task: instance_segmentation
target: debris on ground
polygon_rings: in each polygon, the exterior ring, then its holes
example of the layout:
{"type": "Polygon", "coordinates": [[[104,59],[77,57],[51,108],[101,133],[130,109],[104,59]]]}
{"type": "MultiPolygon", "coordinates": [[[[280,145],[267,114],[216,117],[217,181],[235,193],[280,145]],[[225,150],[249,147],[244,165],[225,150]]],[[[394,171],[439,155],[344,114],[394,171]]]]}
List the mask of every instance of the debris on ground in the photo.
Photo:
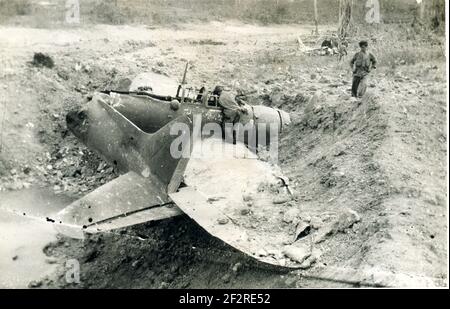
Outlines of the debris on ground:
{"type": "Polygon", "coordinates": [[[311,225],[308,223],[304,221],[300,220],[297,225],[295,229],[295,233],[294,235],[293,242],[297,241],[299,239],[308,235],[310,235],[309,234],[311,230],[311,225]]]}
{"type": "Polygon", "coordinates": [[[285,247],[283,252],[287,257],[296,262],[300,264],[302,264],[311,254],[311,247],[307,245],[293,245],[285,247]]]}
{"type": "Polygon", "coordinates": [[[291,201],[292,197],[290,195],[286,194],[281,194],[275,197],[274,196],[273,203],[276,204],[284,204],[290,201],[291,201]]]}
{"type": "Polygon", "coordinates": [[[37,281],[31,281],[28,285],[29,288],[38,288],[42,286],[43,285],[43,281],[39,281],[41,280],[37,281]]]}
{"type": "Polygon", "coordinates": [[[330,223],[320,228],[315,238],[315,243],[319,243],[324,241],[328,237],[336,233],[343,232],[347,229],[352,227],[353,225],[361,220],[359,216],[355,211],[351,210],[347,210],[347,211],[341,214],[337,219],[330,223]]]}
{"type": "Polygon", "coordinates": [[[40,67],[53,68],[54,66],[54,62],[51,56],[48,55],[40,52],[36,52],[38,53],[34,53],[33,59],[31,62],[32,65],[36,67],[40,67]]]}

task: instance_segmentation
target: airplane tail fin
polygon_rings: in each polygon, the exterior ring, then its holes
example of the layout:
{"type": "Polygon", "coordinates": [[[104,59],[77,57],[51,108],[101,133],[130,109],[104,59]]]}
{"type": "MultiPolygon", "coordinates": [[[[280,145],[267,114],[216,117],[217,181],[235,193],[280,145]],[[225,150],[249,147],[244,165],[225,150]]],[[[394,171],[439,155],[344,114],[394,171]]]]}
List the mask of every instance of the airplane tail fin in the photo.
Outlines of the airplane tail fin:
{"type": "Polygon", "coordinates": [[[113,142],[119,149],[113,153],[103,150],[99,153],[107,153],[109,157],[115,157],[120,160],[112,160],[112,162],[121,162],[125,170],[132,170],[146,178],[151,174],[164,184],[169,193],[174,192],[178,187],[182,180],[182,176],[189,160],[189,155],[192,150],[189,137],[192,130],[192,121],[189,116],[183,115],[175,119],[153,134],[146,133],[141,130],[115,109],[102,100],[98,102],[106,112],[111,121],[115,124],[120,131],[119,134],[109,135],[113,142]]]}
{"type": "Polygon", "coordinates": [[[80,231],[97,232],[132,225],[148,221],[157,220],[181,214],[181,212],[171,201],[168,194],[176,191],[180,184],[189,159],[191,148],[188,137],[192,129],[192,120],[187,116],[180,116],[166,125],[154,134],[145,133],[103,100],[99,99],[91,102],[87,112],[87,126],[83,127],[86,139],[82,139],[88,146],[94,149],[107,160],[125,174],[93,191],[81,199],[76,201],[57,214],[58,230],[66,235],[79,238],[80,231]],[[181,144],[184,148],[182,152],[178,151],[181,144]]]}

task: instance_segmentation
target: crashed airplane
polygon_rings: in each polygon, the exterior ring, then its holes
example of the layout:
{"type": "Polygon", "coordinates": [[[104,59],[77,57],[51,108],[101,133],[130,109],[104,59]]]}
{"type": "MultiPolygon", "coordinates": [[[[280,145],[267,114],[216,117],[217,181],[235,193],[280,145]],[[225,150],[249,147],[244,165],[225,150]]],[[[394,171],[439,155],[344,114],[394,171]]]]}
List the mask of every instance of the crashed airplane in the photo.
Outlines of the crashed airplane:
{"type": "MultiPolygon", "coordinates": [[[[286,267],[299,267],[302,261],[290,253],[298,235],[292,225],[286,225],[286,215],[280,212],[280,205],[292,198],[288,181],[274,165],[259,160],[256,154],[243,144],[248,144],[248,139],[225,142],[222,138],[201,138],[202,152],[196,155],[197,146],[189,144],[187,155],[173,156],[173,144],[179,139],[190,135],[194,128],[194,117],[201,116],[202,129],[212,123],[224,127],[224,115],[217,96],[207,91],[189,94],[184,79],[174,96],[157,93],[157,84],[152,84],[152,90],[132,89],[118,91],[110,90],[94,94],[91,101],[79,111],[70,112],[66,117],[69,130],[88,147],[96,152],[119,171],[121,176],[86,195],[59,212],[55,223],[60,232],[73,237],[81,237],[86,233],[99,233],[151,221],[159,220],[186,214],[212,235],[241,251],[265,263],[286,267]],[[174,134],[174,126],[183,128],[174,134]]],[[[257,136],[270,136],[272,124],[281,132],[290,122],[289,115],[283,111],[263,106],[248,106],[245,121],[252,124],[246,128],[257,136]],[[267,130],[263,135],[257,130],[267,130]]],[[[266,137],[264,143],[271,141],[266,137]]]]}

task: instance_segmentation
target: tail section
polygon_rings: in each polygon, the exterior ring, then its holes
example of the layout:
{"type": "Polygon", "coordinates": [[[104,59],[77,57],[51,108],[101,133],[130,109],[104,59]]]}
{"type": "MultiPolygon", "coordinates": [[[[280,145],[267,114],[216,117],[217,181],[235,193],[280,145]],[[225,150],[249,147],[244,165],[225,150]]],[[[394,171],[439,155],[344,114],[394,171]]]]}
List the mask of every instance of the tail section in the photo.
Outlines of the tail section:
{"type": "MultiPolygon", "coordinates": [[[[174,156],[171,152],[172,145],[177,145],[180,140],[187,139],[192,128],[192,119],[188,116],[181,116],[172,121],[153,134],[146,133],[139,128],[111,106],[106,103],[101,95],[97,95],[82,112],[68,116],[68,127],[85,145],[94,150],[122,173],[133,171],[147,179],[151,175],[157,176],[166,186],[175,187],[180,184],[172,181],[173,176],[177,174],[177,179],[187,163],[187,156],[174,156]],[[184,128],[180,136],[178,128],[184,128]]],[[[189,146],[185,151],[190,152],[189,146]]]]}
{"type": "MultiPolygon", "coordinates": [[[[178,145],[178,140],[187,140],[192,128],[192,120],[187,116],[182,116],[169,123],[154,134],[145,133],[116,110],[98,97],[89,104],[80,122],[72,116],[69,126],[74,132],[86,145],[95,150],[103,157],[125,174],[95,190],[81,199],[73,203],[59,213],[56,221],[60,223],[58,229],[65,234],[75,234],[67,231],[67,227],[85,230],[91,232],[106,230],[169,217],[182,213],[171,201],[167,194],[176,191],[181,183],[184,172],[188,162],[188,156],[177,156],[172,153],[173,144],[178,145]]],[[[190,153],[190,144],[185,144],[189,147],[183,150],[190,153]]]]}

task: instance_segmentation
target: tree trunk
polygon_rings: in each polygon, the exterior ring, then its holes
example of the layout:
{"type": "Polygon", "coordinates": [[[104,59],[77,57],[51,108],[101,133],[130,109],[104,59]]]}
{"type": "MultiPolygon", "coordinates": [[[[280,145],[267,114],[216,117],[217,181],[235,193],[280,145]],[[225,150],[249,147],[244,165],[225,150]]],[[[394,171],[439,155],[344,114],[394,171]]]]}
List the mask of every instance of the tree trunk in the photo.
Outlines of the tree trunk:
{"type": "Polygon", "coordinates": [[[425,18],[425,0],[420,0],[422,1],[418,1],[421,3],[418,3],[418,10],[419,10],[418,14],[420,21],[422,21],[423,22],[425,18]]]}
{"type": "Polygon", "coordinates": [[[413,22],[412,26],[417,28],[418,27],[420,28],[424,26],[425,24],[425,0],[416,0],[416,8],[413,22]]]}
{"type": "Polygon", "coordinates": [[[445,0],[433,0],[432,7],[432,19],[431,21],[432,25],[432,29],[435,30],[442,26],[443,24],[445,27],[445,0]]]}
{"type": "Polygon", "coordinates": [[[315,30],[315,34],[319,34],[318,25],[318,13],[317,4],[317,0],[314,0],[314,14],[315,30]]]}
{"type": "Polygon", "coordinates": [[[340,0],[339,7],[340,11],[339,14],[339,20],[338,35],[340,39],[344,38],[349,35],[348,34],[352,22],[352,18],[353,0],[340,0]]]}
{"type": "Polygon", "coordinates": [[[417,29],[423,29],[431,27],[433,30],[438,28],[445,23],[445,0],[416,0],[416,8],[412,25],[414,27],[417,29]]]}

